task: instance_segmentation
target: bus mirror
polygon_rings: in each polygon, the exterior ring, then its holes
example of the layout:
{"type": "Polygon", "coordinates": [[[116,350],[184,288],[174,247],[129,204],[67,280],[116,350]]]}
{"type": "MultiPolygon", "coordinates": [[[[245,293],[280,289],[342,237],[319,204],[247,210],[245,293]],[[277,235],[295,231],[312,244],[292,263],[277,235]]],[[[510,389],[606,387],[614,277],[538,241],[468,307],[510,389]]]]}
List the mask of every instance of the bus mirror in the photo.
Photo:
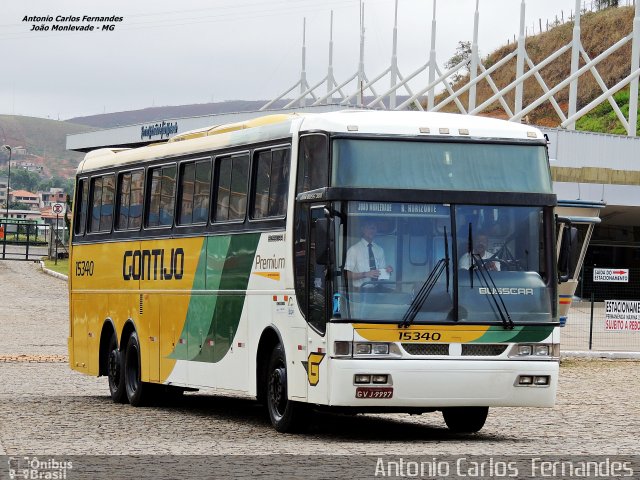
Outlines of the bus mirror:
{"type": "Polygon", "coordinates": [[[315,221],[315,235],[314,242],[315,240],[316,263],[322,265],[326,265],[328,262],[328,250],[329,244],[328,240],[329,228],[329,222],[327,218],[320,218],[315,221]]]}
{"type": "Polygon", "coordinates": [[[577,262],[580,251],[580,245],[578,239],[578,229],[572,226],[568,226],[563,229],[558,265],[559,283],[563,283],[568,281],[571,279],[577,265],[577,262]]]}

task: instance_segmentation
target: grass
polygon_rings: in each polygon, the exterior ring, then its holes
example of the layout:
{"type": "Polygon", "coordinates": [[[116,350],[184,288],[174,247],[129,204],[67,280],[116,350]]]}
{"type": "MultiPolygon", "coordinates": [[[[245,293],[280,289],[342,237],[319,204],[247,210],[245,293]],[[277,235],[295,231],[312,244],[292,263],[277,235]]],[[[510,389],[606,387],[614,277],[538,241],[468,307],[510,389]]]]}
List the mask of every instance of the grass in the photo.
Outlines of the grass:
{"type": "Polygon", "coordinates": [[[65,275],[69,275],[69,259],[58,259],[56,266],[54,259],[45,259],[44,262],[46,268],[65,275]]]}

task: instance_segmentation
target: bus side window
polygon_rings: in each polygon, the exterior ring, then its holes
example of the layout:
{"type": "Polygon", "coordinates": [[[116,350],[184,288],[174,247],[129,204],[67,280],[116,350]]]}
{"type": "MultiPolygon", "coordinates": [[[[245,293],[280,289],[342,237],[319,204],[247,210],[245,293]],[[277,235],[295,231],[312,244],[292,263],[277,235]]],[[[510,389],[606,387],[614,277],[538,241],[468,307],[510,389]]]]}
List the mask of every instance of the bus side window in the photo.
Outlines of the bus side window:
{"type": "Polygon", "coordinates": [[[89,232],[107,232],[111,231],[112,225],[115,194],[115,183],[114,174],[98,177],[94,177],[91,181],[91,202],[92,206],[90,227],[89,232]]]}
{"type": "Polygon", "coordinates": [[[74,207],[75,216],[74,223],[74,234],[77,236],[81,236],[85,234],[87,212],[88,192],[88,183],[87,179],[80,179],[78,182],[76,203],[74,207]]]}
{"type": "Polygon", "coordinates": [[[249,167],[249,155],[245,153],[237,155],[219,158],[216,161],[216,177],[215,215],[213,220],[216,222],[233,221],[239,221],[244,219],[246,210],[246,204],[249,167]]]}
{"type": "Polygon", "coordinates": [[[171,226],[173,222],[175,196],[176,174],[176,165],[167,165],[160,167],[150,168],[151,176],[151,182],[149,194],[149,209],[147,215],[146,227],[171,226]]]}
{"type": "Polygon", "coordinates": [[[265,150],[256,152],[255,157],[253,202],[252,218],[257,219],[273,217],[282,217],[286,214],[287,198],[287,191],[289,174],[290,148],[276,148],[272,150],[265,150]]]}
{"type": "Polygon", "coordinates": [[[328,167],[329,161],[327,143],[328,145],[327,136],[315,134],[302,136],[299,143],[299,151],[296,194],[328,186],[328,167]]]}
{"type": "Polygon", "coordinates": [[[130,204],[131,178],[131,172],[128,172],[120,174],[118,183],[119,201],[117,212],[117,230],[125,230],[128,228],[130,204]]]}
{"type": "Polygon", "coordinates": [[[144,170],[131,171],[119,174],[117,192],[119,200],[117,207],[116,225],[118,230],[137,230],[141,227],[141,222],[143,202],[143,186],[144,170]]]}

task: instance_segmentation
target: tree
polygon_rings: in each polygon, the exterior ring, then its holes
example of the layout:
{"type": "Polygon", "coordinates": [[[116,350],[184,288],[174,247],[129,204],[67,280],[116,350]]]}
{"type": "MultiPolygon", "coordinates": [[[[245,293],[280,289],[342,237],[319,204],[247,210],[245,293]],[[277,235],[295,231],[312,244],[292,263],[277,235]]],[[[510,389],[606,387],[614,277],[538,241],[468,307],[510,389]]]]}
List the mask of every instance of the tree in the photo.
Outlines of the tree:
{"type": "Polygon", "coordinates": [[[597,9],[598,10],[600,10],[613,7],[618,7],[619,1],[620,0],[597,0],[595,1],[597,9]]]}
{"type": "MultiPolygon", "coordinates": [[[[34,192],[37,188],[40,181],[40,177],[37,173],[28,171],[21,168],[11,168],[10,188],[15,189],[19,189],[34,192]]],[[[0,171],[0,176],[4,177],[8,176],[8,170],[4,169],[0,171]]]]}
{"type": "Polygon", "coordinates": [[[452,75],[451,80],[452,85],[460,81],[465,75],[469,73],[469,65],[472,51],[471,49],[471,41],[459,41],[454,54],[444,65],[445,69],[449,70],[462,62],[466,62],[465,66],[458,70],[452,75]]]}

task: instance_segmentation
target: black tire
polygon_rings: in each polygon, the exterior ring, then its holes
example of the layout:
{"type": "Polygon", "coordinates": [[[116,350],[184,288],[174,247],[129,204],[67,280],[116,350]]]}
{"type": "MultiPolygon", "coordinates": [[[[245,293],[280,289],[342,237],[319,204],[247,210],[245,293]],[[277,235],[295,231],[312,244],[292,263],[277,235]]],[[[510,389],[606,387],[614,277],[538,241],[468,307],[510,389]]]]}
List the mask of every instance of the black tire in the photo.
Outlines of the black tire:
{"type": "Polygon", "coordinates": [[[110,393],[112,400],[116,403],[127,403],[128,400],[126,392],[123,363],[123,354],[118,347],[116,335],[114,332],[110,337],[107,355],[107,374],[110,393]]]}
{"type": "Polygon", "coordinates": [[[443,409],[442,412],[444,420],[449,430],[455,433],[474,433],[480,431],[483,427],[487,418],[489,407],[452,407],[443,409]]]}
{"type": "Polygon", "coordinates": [[[143,406],[147,404],[149,395],[152,385],[145,383],[141,381],[140,350],[140,346],[137,333],[133,332],[129,338],[125,352],[124,373],[125,385],[127,397],[130,404],[135,407],[143,406]]]}
{"type": "Polygon", "coordinates": [[[278,344],[274,349],[269,361],[267,372],[266,389],[266,404],[270,420],[276,431],[284,433],[290,433],[300,431],[304,425],[306,409],[306,405],[292,401],[288,399],[287,384],[287,375],[285,354],[282,345],[278,344]]]}

